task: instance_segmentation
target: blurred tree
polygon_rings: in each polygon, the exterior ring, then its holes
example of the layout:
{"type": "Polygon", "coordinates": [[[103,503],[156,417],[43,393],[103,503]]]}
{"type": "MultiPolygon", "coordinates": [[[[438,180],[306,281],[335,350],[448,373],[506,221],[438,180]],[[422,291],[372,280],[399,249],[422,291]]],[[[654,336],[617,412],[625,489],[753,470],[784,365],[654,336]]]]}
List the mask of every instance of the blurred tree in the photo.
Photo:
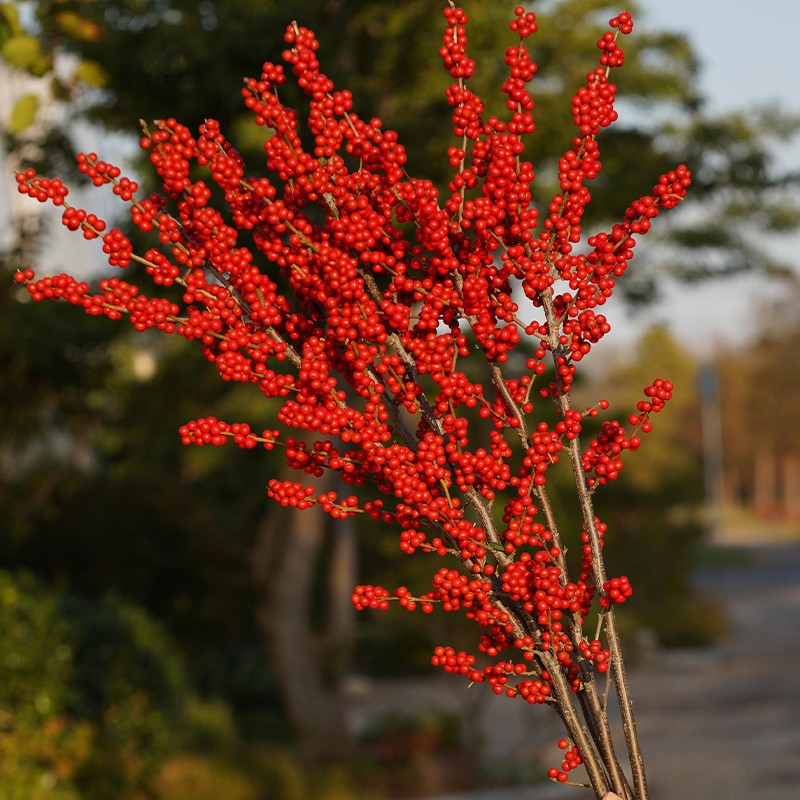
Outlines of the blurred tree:
{"type": "Polygon", "coordinates": [[[161,628],[139,610],[106,596],[99,604],[45,587],[29,574],[11,574],[0,570],[0,771],[4,798],[54,797],[63,800],[90,797],[94,800],[119,800],[136,797],[164,755],[175,749],[185,695],[181,659],[161,628]]]}
{"type": "Polygon", "coordinates": [[[768,301],[764,300],[755,311],[756,323],[752,342],[722,351],[714,361],[720,376],[720,402],[722,426],[723,460],[727,504],[780,516],[788,514],[795,517],[800,510],[797,494],[800,483],[800,435],[797,424],[800,393],[798,378],[800,371],[800,316],[797,312],[800,286],[795,282],[782,296],[768,301]]]}
{"type": "Polygon", "coordinates": [[[0,511],[4,520],[4,535],[0,541],[0,561],[7,566],[27,566],[57,585],[96,596],[112,588],[122,596],[144,605],[166,623],[188,653],[192,675],[205,692],[227,692],[230,700],[243,709],[256,704],[267,717],[266,703],[275,705],[276,696],[265,681],[264,668],[242,674],[258,635],[251,616],[255,598],[249,578],[248,551],[252,545],[254,524],[268,508],[262,482],[252,480],[253,458],[241,458],[238,452],[188,451],[181,446],[176,429],[198,411],[194,401],[199,397],[222,413],[255,413],[253,398],[227,389],[195,356],[160,340],[150,351],[130,345],[121,326],[92,326],[89,318],[72,319],[51,309],[6,299],[0,335],[0,376],[5,424],[0,431],[0,511]],[[192,388],[185,394],[175,392],[175,385],[192,388]]]}
{"type": "Polygon", "coordinates": [[[679,345],[664,326],[658,325],[647,330],[636,344],[633,353],[617,362],[600,380],[600,386],[592,386],[593,391],[600,391],[620,414],[633,412],[637,402],[643,398],[642,389],[658,377],[668,378],[674,385],[673,396],[665,413],[654,417],[654,429],[647,437],[640,452],[631,457],[636,460],[636,466],[624,479],[633,492],[662,492],[674,502],[697,503],[702,497],[702,436],[697,387],[697,358],[679,345]]]}
{"type": "Polygon", "coordinates": [[[665,224],[640,256],[645,255],[626,285],[626,298],[634,303],[645,304],[652,299],[665,279],[689,283],[744,273],[761,273],[767,278],[791,282],[795,276],[792,261],[781,255],[775,245],[800,228],[800,211],[797,189],[800,184],[800,173],[781,167],[777,147],[792,140],[800,129],[800,117],[768,106],[713,116],[705,115],[701,108],[686,117],[669,121],[656,136],[660,147],[681,157],[694,171],[690,202],[665,224]]]}

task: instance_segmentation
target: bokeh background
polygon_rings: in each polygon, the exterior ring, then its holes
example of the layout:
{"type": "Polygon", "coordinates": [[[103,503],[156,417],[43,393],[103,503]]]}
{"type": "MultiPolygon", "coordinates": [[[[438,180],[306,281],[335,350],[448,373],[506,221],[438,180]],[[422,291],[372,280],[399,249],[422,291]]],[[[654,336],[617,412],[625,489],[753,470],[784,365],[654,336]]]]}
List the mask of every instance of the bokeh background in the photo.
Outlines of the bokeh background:
{"type": "MultiPolygon", "coordinates": [[[[265,481],[281,467],[268,453],[182,448],[176,431],[186,420],[211,414],[267,427],[274,409],[257,393],[225,383],[186,345],[50,304],[31,304],[10,278],[19,266],[98,279],[110,271],[98,248],[63,230],[56,215],[14,193],[13,170],[29,164],[81,186],[71,153],[92,149],[147,184],[149,174],[136,149],[138,120],[172,116],[192,126],[214,116],[258,172],[260,141],[240,102],[241,78],[280,56],[282,31],[292,18],[319,32],[323,70],[354,93],[359,114],[378,115],[402,134],[413,173],[444,181],[449,115],[437,52],[443,22],[437,3],[327,0],[110,0],[0,3],[0,124],[5,171],[0,196],[0,784],[9,799],[289,800],[424,797],[545,797],[545,769],[558,759],[557,732],[545,712],[442,681],[427,664],[435,643],[469,642],[471,631],[446,615],[354,614],[349,590],[357,581],[424,586],[431,564],[401,556],[395,532],[276,509],[265,497],[265,481]]],[[[747,18],[712,0],[628,3],[636,22],[619,80],[621,121],[600,138],[605,170],[596,183],[587,230],[608,224],[665,169],[686,161],[696,177],[690,200],[642,244],[608,315],[614,330],[597,348],[576,391],[589,405],[604,396],[624,415],[657,374],[678,387],[649,440],[617,483],[598,495],[598,512],[609,525],[609,558],[636,588],[621,617],[635,669],[634,684],[656,797],[785,798],[800,787],[798,727],[789,710],[800,698],[791,663],[800,647],[791,619],[800,602],[800,435],[798,431],[798,145],[800,93],[792,65],[800,5],[764,0],[747,18]]],[[[538,129],[530,144],[543,199],[551,189],[555,160],[571,140],[569,98],[595,60],[594,43],[618,7],[601,0],[554,0],[531,4],[541,21],[531,48],[541,71],[534,84],[538,129]]],[[[511,3],[468,2],[477,88],[498,111],[511,3]]],[[[109,220],[124,212],[102,193],[77,191],[82,204],[109,220]]]]}

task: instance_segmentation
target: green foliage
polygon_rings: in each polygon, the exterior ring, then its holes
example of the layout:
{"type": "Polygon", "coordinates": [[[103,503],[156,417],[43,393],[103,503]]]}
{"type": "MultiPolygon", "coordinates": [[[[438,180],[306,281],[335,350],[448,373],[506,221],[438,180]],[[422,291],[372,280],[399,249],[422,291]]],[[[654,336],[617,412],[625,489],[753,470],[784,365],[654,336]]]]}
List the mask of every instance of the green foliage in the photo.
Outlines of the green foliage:
{"type": "Polygon", "coordinates": [[[36,37],[23,34],[15,34],[5,40],[0,51],[0,56],[12,67],[26,71],[35,76],[40,77],[47,71],[49,64],[46,56],[42,51],[40,42],[36,37]]]}
{"type": "Polygon", "coordinates": [[[184,694],[182,663],[160,627],[140,611],[109,597],[98,603],[48,589],[31,575],[0,572],[0,750],[0,777],[8,796],[35,797],[45,789],[54,791],[41,797],[83,797],[99,800],[131,797],[174,745],[184,694]]]}
{"type": "Polygon", "coordinates": [[[7,41],[12,37],[23,33],[19,18],[19,12],[15,3],[3,2],[0,5],[0,47],[4,46],[7,41]]]}
{"type": "MultiPolygon", "coordinates": [[[[642,389],[658,377],[668,378],[674,384],[673,395],[664,411],[653,417],[653,431],[643,437],[642,448],[630,457],[623,478],[623,485],[633,492],[660,498],[671,507],[680,505],[695,506],[703,500],[702,441],[699,401],[697,394],[697,364],[694,356],[679,345],[664,326],[655,326],[643,334],[631,355],[612,369],[604,381],[604,390],[615,414],[623,418],[635,409],[636,403],[643,398],[642,389]]],[[[616,487],[610,487],[610,494],[616,494],[616,487]]]]}
{"type": "Polygon", "coordinates": [[[269,420],[257,393],[222,383],[199,355],[157,340],[144,349],[128,345],[130,330],[51,307],[35,306],[16,298],[9,279],[1,282],[5,323],[0,328],[0,411],[6,424],[0,427],[0,511],[5,523],[0,543],[0,565],[30,569],[49,583],[57,582],[75,591],[99,598],[109,590],[140,605],[167,625],[186,655],[193,682],[205,693],[225,695],[233,704],[238,719],[251,732],[263,737],[280,731],[280,706],[252,611],[255,600],[249,558],[258,522],[269,507],[261,480],[253,480],[254,471],[265,476],[276,468],[269,453],[182,447],[176,429],[187,420],[213,407],[220,416],[269,420]],[[175,386],[191,388],[176,395],[175,386]]]}
{"type": "Polygon", "coordinates": [[[74,651],[70,640],[68,623],[61,612],[56,594],[44,592],[42,586],[29,574],[24,573],[17,578],[0,571],[0,602],[2,606],[0,617],[0,696],[5,713],[14,713],[14,719],[35,725],[65,707],[68,701],[69,686],[74,669],[74,651]]]}
{"type": "MultiPolygon", "coordinates": [[[[44,78],[40,88],[54,101],[75,101],[86,88],[96,88],[106,86],[105,73],[100,65],[90,60],[78,58],[69,71],[63,60],[56,70],[55,62],[62,41],[82,42],[95,40],[102,36],[102,31],[97,25],[77,11],[65,10],[63,0],[45,0],[36,4],[40,24],[33,31],[24,30],[16,3],[0,2],[0,59],[13,70],[23,72],[35,78],[44,78]]],[[[21,155],[20,136],[42,144],[52,127],[51,123],[37,117],[40,105],[39,96],[28,94],[15,100],[7,130],[1,131],[7,154],[14,156],[21,155]],[[36,131],[31,130],[38,118],[41,123],[36,131]]]]}
{"type": "Polygon", "coordinates": [[[232,753],[219,752],[198,754],[182,753],[169,761],[152,784],[152,795],[159,800],[307,800],[374,800],[389,796],[380,786],[389,782],[387,773],[376,777],[366,765],[350,765],[304,760],[287,751],[250,749],[232,753]],[[367,782],[364,778],[379,778],[367,782]]]}
{"type": "Polygon", "coordinates": [[[233,749],[238,741],[236,726],[229,706],[219,701],[208,700],[204,701],[194,697],[188,700],[184,707],[182,717],[183,730],[182,737],[182,746],[193,752],[223,752],[233,749]]]}
{"type": "MultiPolygon", "coordinates": [[[[233,759],[218,755],[183,753],[168,762],[153,783],[153,790],[156,797],[165,800],[218,800],[222,797],[226,800],[260,800],[264,796],[258,783],[249,772],[233,759]]],[[[276,793],[271,797],[280,797],[276,793]]]]}
{"type": "Polygon", "coordinates": [[[9,131],[13,134],[18,134],[33,123],[39,106],[39,100],[37,96],[32,94],[28,94],[23,96],[17,101],[12,109],[9,121],[9,131]]]}
{"type": "Polygon", "coordinates": [[[67,723],[63,717],[52,717],[39,726],[24,722],[16,722],[13,717],[3,712],[0,733],[0,783],[2,783],[4,800],[85,800],[86,796],[77,788],[74,778],[77,770],[84,764],[93,745],[94,729],[89,723],[67,723]]]}
{"type": "Polygon", "coordinates": [[[107,86],[109,82],[109,77],[103,68],[95,61],[83,59],[77,66],[75,70],[75,77],[80,81],[92,87],[103,88],[107,86]]]}

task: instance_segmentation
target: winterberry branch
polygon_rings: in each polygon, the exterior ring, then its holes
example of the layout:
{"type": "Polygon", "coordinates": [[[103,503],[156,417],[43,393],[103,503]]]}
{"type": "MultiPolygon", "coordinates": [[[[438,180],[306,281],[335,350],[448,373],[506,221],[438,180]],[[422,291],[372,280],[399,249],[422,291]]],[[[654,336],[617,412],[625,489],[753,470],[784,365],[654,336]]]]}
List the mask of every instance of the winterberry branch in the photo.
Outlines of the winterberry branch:
{"type": "Polygon", "coordinates": [[[584,419],[607,409],[606,401],[579,412],[569,393],[579,364],[611,328],[597,309],[608,300],[655,216],[681,202],[690,179],[683,165],[661,176],[651,194],[635,200],[612,230],[582,240],[581,221],[590,197],[585,185],[601,171],[598,133],[616,119],[611,69],[624,63],[618,37],[633,30],[629,13],[619,14],[598,43],[600,62],[572,99],[577,134],[558,164],[559,189],[541,219],[532,199],[533,165],[524,159],[523,137],[534,133],[533,101],[527,87],[536,70],[524,41],[538,29],[534,13],[517,6],[510,27],[519,40],[504,53],[509,76],[502,86],[511,119],[485,118],[483,101],[466,86],[476,67],[467,54],[466,13],[449,0],[440,56],[453,81],[446,94],[458,143],[446,153],[453,173],[444,204],[430,181],[412,177],[396,134],[353,113],[352,98],[320,71],[315,35],[295,22],[286,28],[284,58],[309,100],[306,123],[315,145],[309,150],[298,132],[299,116],[282,103],[278,90],[287,78],[282,66],[266,62],[259,79],[246,78],[242,95],[256,122],[269,132],[264,145],[269,178],[246,175],[244,161],[213,120],[205,120],[196,136],[173,118],[142,126],[141,143],[162,182],[163,194],[137,198],[138,185],[93,154],[81,154],[78,167],[98,186],[106,185],[130,207],[131,222],[145,233],[157,233],[159,246],[138,254],[122,232],[66,202],[67,187],[28,170],[16,176],[21,193],[62,208],[64,226],[101,241],[111,267],[140,266],[158,288],[181,287],[180,301],[146,295],[117,277],[100,280],[98,292],[67,274],[38,279],[30,268],[14,275],[35,300],[66,300],[92,314],[128,320],[140,331],[155,329],[195,342],[224,379],[253,384],[266,398],[281,400],[276,429],[254,433],[247,424],[200,417],[179,429],[184,444],[279,449],[287,465],[309,476],[338,473],[346,484],[370,483],[393,501],[391,507],[288,480],[269,479],[267,493],[277,502],[300,509],[318,506],[336,519],[357,515],[400,527],[400,550],[454,558],[461,567],[438,569],[429,592],[358,585],[351,598],[358,609],[385,608],[392,602],[427,613],[462,609],[480,628],[480,657],[438,645],[431,663],[506,696],[554,708],[571,738],[559,741],[565,759],[547,772],[554,781],[576,785],[568,773],[582,764],[598,799],[611,788],[624,800],[647,800],[647,789],[613,608],[632,593],[627,576],[608,578],[601,548],[605,526],[593,513],[593,492],[619,475],[625,451],[635,451],[672,392],[671,382],[655,378],[626,425],[607,419],[586,449],[579,444],[584,419]],[[583,523],[580,573],[572,577],[547,478],[564,450],[568,456],[583,523]],[[607,717],[612,675],[635,786],[629,788],[615,750],[607,717]],[[534,415],[535,383],[541,400],[554,403],[561,419],[553,426],[534,415]],[[525,338],[536,346],[521,372],[509,356],[525,338]],[[542,317],[525,323],[516,298],[518,288],[542,317]],[[582,630],[592,608],[599,608],[598,630],[590,640],[582,630]],[[224,211],[217,209],[199,166],[224,196],[224,211]],[[299,430],[322,437],[311,445],[286,433],[299,430]],[[546,386],[536,384],[551,366],[555,374],[546,386]],[[606,674],[602,701],[595,681],[606,674]]]}

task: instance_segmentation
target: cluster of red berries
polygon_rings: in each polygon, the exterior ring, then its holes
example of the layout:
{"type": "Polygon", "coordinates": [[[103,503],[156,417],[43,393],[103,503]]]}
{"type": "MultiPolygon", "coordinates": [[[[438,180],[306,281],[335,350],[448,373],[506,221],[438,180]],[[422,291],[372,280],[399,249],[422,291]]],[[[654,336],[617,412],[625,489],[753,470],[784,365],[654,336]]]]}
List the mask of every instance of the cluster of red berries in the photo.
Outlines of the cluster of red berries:
{"type": "Polygon", "coordinates": [[[446,646],[437,646],[432,657],[431,662],[434,666],[441,666],[445,671],[465,675],[469,675],[474,672],[475,656],[469,654],[464,651],[455,651],[452,647],[446,646]]]}
{"type": "MultiPolygon", "coordinates": [[[[446,92],[457,142],[446,153],[453,172],[443,199],[430,181],[408,177],[405,150],[378,118],[363,120],[353,112],[353,99],[321,72],[314,33],[294,24],[286,30],[284,59],[308,100],[307,124],[314,147],[300,134],[300,117],[279,99],[286,75],[282,66],[266,62],[258,79],[246,79],[242,97],[257,124],[271,131],[263,146],[270,177],[249,175],[244,161],[212,119],[194,133],[174,119],[159,120],[140,140],[162,183],[162,193],[138,198],[138,184],[91,152],[77,157],[80,170],[97,186],[107,185],[130,209],[132,224],[159,241],[139,255],[126,234],[67,202],[67,188],[28,169],[17,176],[19,192],[63,208],[62,223],[89,238],[99,238],[112,267],[140,265],[164,295],[151,298],[117,277],[100,280],[97,291],[67,275],[39,278],[26,268],[15,275],[34,300],[67,300],[94,315],[128,319],[140,332],[154,328],[196,343],[224,380],[250,383],[279,404],[277,429],[255,434],[248,425],[207,417],[190,421],[179,430],[184,444],[281,447],[287,465],[313,477],[333,470],[349,486],[374,485],[385,499],[365,502],[290,480],[269,480],[267,494],[286,507],[318,507],[337,518],[360,514],[400,528],[400,548],[456,558],[462,566],[438,569],[428,592],[359,585],[351,597],[357,609],[385,609],[393,600],[409,610],[461,610],[480,627],[479,657],[443,646],[436,649],[432,663],[530,703],[552,702],[557,684],[580,692],[586,662],[603,673],[610,663],[609,650],[580,632],[596,595],[605,610],[631,595],[627,578],[604,579],[597,568],[605,525],[587,515],[579,578],[571,581],[547,492],[547,473],[565,454],[582,465],[590,488],[618,477],[624,450],[635,450],[673,390],[670,381],[656,379],[629,420],[635,433],[608,419],[583,453],[578,442],[587,419],[609,407],[605,401],[586,411],[572,409],[570,391],[578,364],[611,328],[597,307],[606,303],[653,218],[684,198],[690,175],[683,165],[661,176],[651,194],[634,200],[618,224],[582,242],[581,224],[590,196],[587,186],[602,170],[597,134],[616,119],[616,89],[609,72],[625,60],[618,38],[632,29],[630,14],[620,14],[599,42],[600,61],[571,101],[576,134],[558,164],[558,192],[540,212],[532,204],[533,164],[525,159],[524,137],[534,132],[534,101],[527,87],[537,71],[524,42],[537,28],[535,14],[517,6],[510,27],[520,40],[505,52],[508,122],[484,115],[484,103],[467,85],[477,66],[467,55],[466,12],[450,4],[440,54],[453,82],[446,92]],[[555,426],[532,418],[535,397],[554,401],[560,414],[555,426]],[[519,287],[541,318],[520,321],[519,287]],[[533,356],[513,359],[525,337],[534,341],[533,356]],[[318,435],[312,445],[290,434],[298,430],[318,435]],[[551,367],[555,375],[545,387],[535,384],[551,367]],[[502,515],[492,506],[502,496],[502,515]]],[[[573,747],[553,777],[562,781],[581,758],[573,747]]]]}
{"type": "MultiPolygon", "coordinates": [[[[623,425],[617,421],[603,421],[601,431],[582,455],[582,465],[585,472],[594,475],[587,480],[590,486],[606,483],[617,478],[623,467],[622,454],[625,450],[635,451],[641,446],[641,440],[636,431],[629,435],[623,425]]],[[[671,381],[659,378],[643,390],[648,399],[637,403],[637,414],[631,414],[628,420],[630,424],[637,427],[637,431],[648,434],[653,428],[648,416],[663,409],[666,403],[672,396],[673,385],[671,381]]]]}
{"type": "MultiPolygon", "coordinates": [[[[485,667],[483,670],[471,669],[467,674],[470,681],[477,683],[486,682],[493,692],[498,695],[503,694],[511,698],[520,697],[530,704],[541,704],[552,700],[552,681],[546,670],[542,670],[536,678],[526,677],[522,680],[514,682],[508,682],[512,679],[530,674],[530,665],[505,661],[500,661],[485,667]]],[[[458,654],[463,657],[467,654],[458,654]]]]}
{"type": "Polygon", "coordinates": [[[664,379],[658,378],[650,385],[644,388],[644,393],[648,400],[640,401],[637,405],[637,409],[642,416],[651,413],[656,413],[663,409],[666,403],[672,396],[673,385],[672,382],[664,379]]]}
{"type": "Polygon", "coordinates": [[[509,132],[516,135],[533,133],[535,129],[533,115],[534,101],[527,89],[527,84],[532,80],[537,68],[524,44],[524,39],[536,32],[537,28],[536,18],[534,12],[527,12],[520,5],[514,11],[516,18],[510,24],[510,30],[518,32],[521,41],[517,46],[508,48],[505,55],[505,63],[509,70],[509,76],[501,88],[508,97],[507,106],[513,113],[507,127],[509,132]]]}
{"type": "Polygon", "coordinates": [[[548,770],[548,777],[552,780],[564,783],[569,779],[568,773],[583,763],[583,759],[576,744],[571,746],[567,739],[561,739],[558,743],[558,748],[565,751],[563,760],[559,768],[554,766],[548,770]]]}
{"type": "Polygon", "coordinates": [[[273,449],[280,432],[276,430],[265,429],[260,435],[253,433],[249,425],[245,423],[236,423],[230,424],[214,417],[207,417],[193,420],[180,427],[179,434],[184,445],[212,445],[219,446],[231,441],[243,449],[251,449],[259,445],[268,450],[273,449]]]}
{"type": "Polygon", "coordinates": [[[586,659],[595,663],[597,671],[602,673],[607,671],[610,665],[609,661],[611,656],[609,649],[603,646],[599,640],[595,639],[590,642],[581,641],[579,645],[579,649],[582,656],[586,659]]]}
{"type": "Polygon", "coordinates": [[[19,193],[27,195],[40,202],[48,202],[57,207],[63,205],[65,200],[69,193],[68,189],[59,178],[50,179],[38,177],[34,169],[30,168],[15,175],[19,193]]]}
{"type": "Polygon", "coordinates": [[[552,700],[552,696],[551,683],[544,670],[541,675],[546,676],[541,679],[526,679],[516,684],[515,688],[517,693],[513,696],[518,696],[530,704],[542,704],[552,700]]]}
{"type": "Polygon", "coordinates": [[[374,609],[388,609],[389,605],[389,592],[381,587],[369,585],[358,585],[354,589],[351,599],[357,610],[374,609]]]}
{"type": "Polygon", "coordinates": [[[130,239],[118,229],[114,228],[103,236],[103,252],[108,255],[109,265],[124,268],[130,265],[133,248],[130,239]]]}
{"type": "Polygon", "coordinates": [[[468,17],[463,9],[455,6],[450,6],[444,9],[443,14],[448,24],[443,35],[443,46],[439,49],[445,67],[453,77],[463,79],[471,77],[475,70],[475,62],[466,56],[466,48],[467,40],[465,26],[468,17]]]}
{"type": "Polygon", "coordinates": [[[593,473],[594,477],[588,478],[589,485],[593,486],[597,483],[603,484],[616,479],[623,468],[622,454],[624,450],[637,450],[640,443],[639,437],[634,436],[628,437],[625,429],[617,420],[607,420],[602,423],[601,431],[592,441],[582,457],[582,465],[585,473],[593,473]]]}
{"type": "Polygon", "coordinates": [[[512,20],[509,25],[510,30],[518,32],[521,38],[525,38],[536,32],[538,28],[534,12],[527,11],[523,6],[516,6],[514,12],[516,19],[512,20]]]}
{"type": "Polygon", "coordinates": [[[315,492],[314,487],[287,480],[283,481],[275,479],[270,479],[267,484],[267,493],[271,498],[279,503],[283,506],[293,507],[299,509],[306,509],[316,505],[315,492]]]}
{"type": "Polygon", "coordinates": [[[603,590],[604,594],[600,597],[600,605],[605,608],[615,604],[624,603],[632,594],[632,590],[627,576],[623,576],[608,580],[603,583],[603,590]]]}

